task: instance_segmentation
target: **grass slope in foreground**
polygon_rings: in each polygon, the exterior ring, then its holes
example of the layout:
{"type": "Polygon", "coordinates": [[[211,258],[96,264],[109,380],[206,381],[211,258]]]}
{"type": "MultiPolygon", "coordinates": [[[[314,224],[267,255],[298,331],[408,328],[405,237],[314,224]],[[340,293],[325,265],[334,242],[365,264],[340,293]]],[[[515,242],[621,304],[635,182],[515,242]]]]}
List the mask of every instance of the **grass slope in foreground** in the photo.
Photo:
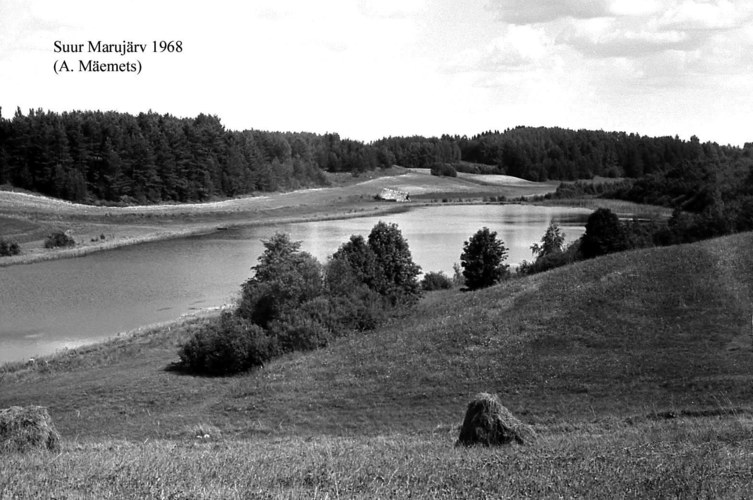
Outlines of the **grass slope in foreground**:
{"type": "Polygon", "coordinates": [[[234,378],[198,378],[165,371],[176,358],[176,345],[201,319],[53,358],[44,369],[7,369],[0,383],[0,408],[15,404],[46,404],[64,439],[62,456],[0,457],[0,489],[20,496],[47,490],[57,495],[170,496],[201,498],[265,496],[404,496],[409,489],[427,497],[530,496],[679,496],[744,497],[753,487],[753,454],[751,317],[753,297],[753,232],[690,245],[643,250],[612,255],[473,293],[448,292],[428,295],[416,313],[368,335],[346,338],[323,350],[284,357],[255,372],[234,378]],[[542,438],[532,447],[494,450],[452,448],[467,400],[478,391],[498,392],[507,406],[524,421],[534,424],[542,438]],[[195,439],[204,428],[209,439],[195,439]]]}

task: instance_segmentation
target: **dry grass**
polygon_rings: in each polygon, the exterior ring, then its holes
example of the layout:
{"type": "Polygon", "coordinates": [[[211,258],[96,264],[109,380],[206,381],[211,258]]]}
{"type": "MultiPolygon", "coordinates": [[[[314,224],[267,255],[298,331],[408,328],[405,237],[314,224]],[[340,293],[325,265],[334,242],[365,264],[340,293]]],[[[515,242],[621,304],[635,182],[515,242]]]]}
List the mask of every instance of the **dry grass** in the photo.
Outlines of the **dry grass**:
{"type": "Polygon", "coordinates": [[[585,208],[595,210],[599,208],[608,208],[617,214],[621,217],[634,217],[646,219],[668,219],[672,214],[673,209],[654,205],[640,204],[628,201],[612,199],[606,199],[591,197],[583,197],[585,198],[561,199],[556,199],[541,201],[536,201],[535,204],[551,206],[563,206],[585,208]]]}
{"type": "Polygon", "coordinates": [[[46,408],[37,406],[20,407],[13,406],[6,409],[0,410],[0,455],[4,453],[36,451],[58,451],[60,447],[60,436],[46,408]]]}
{"type": "Polygon", "coordinates": [[[10,498],[353,498],[587,498],[746,498],[753,487],[753,426],[748,418],[711,419],[646,422],[638,425],[592,426],[588,429],[547,433],[533,446],[508,448],[454,448],[453,435],[445,432],[416,435],[394,434],[371,437],[268,438],[234,441],[204,441],[193,438],[169,441],[67,441],[59,456],[0,456],[0,491],[10,498]]]}

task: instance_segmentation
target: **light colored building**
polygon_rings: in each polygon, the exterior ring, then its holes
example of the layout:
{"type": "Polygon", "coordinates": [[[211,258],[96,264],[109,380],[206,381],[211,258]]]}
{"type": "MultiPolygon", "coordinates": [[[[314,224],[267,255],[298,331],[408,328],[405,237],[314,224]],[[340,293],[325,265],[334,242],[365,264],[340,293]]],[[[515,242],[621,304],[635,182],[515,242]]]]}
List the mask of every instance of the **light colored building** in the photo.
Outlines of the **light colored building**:
{"type": "Polygon", "coordinates": [[[407,192],[389,188],[383,188],[380,193],[376,195],[376,198],[380,200],[402,202],[410,202],[410,196],[407,192]]]}

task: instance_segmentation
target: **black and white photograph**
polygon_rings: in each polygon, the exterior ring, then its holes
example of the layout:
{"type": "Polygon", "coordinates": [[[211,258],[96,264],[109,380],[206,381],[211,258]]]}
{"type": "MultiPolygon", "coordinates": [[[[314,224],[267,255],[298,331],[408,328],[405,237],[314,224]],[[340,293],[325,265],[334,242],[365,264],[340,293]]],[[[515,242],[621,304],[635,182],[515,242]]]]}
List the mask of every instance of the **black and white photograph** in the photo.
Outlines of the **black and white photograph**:
{"type": "Polygon", "coordinates": [[[25,499],[748,498],[753,487],[753,2],[736,0],[0,0],[0,499],[25,499]]]}

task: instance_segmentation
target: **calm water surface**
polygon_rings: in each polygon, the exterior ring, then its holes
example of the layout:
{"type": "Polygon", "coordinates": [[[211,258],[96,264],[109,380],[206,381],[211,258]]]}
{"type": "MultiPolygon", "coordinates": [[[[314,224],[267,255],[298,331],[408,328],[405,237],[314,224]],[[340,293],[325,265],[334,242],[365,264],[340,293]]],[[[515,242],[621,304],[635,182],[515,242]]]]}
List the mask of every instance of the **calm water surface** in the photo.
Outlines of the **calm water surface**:
{"type": "Polygon", "coordinates": [[[196,310],[220,306],[233,300],[263,249],[261,242],[277,231],[289,232],[293,240],[303,240],[302,248],[323,261],[354,233],[366,235],[379,220],[397,223],[409,244],[414,260],[425,271],[442,271],[451,276],[453,263],[458,262],[464,241],[484,225],[495,231],[509,249],[508,263],[515,265],[531,257],[530,246],[539,241],[551,220],[561,225],[569,243],[581,236],[590,211],[586,209],[519,205],[463,205],[455,206],[419,207],[404,213],[354,219],[232,229],[203,236],[144,244],[93,254],[83,257],[0,268],[0,362],[19,360],[89,343],[147,325],[171,320],[196,310]]]}

